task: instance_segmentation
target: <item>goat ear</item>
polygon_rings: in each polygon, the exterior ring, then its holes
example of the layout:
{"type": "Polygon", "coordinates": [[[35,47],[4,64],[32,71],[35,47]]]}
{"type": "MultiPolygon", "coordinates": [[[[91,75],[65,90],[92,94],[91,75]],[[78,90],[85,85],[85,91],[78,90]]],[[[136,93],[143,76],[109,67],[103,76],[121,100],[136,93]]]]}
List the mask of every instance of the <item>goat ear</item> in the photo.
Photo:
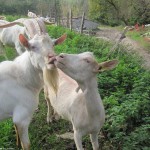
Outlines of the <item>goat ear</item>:
{"type": "Polygon", "coordinates": [[[54,41],[54,45],[57,45],[62,43],[66,40],[67,36],[65,33],[64,35],[63,35],[57,39],[55,40],[54,41]]]}
{"type": "Polygon", "coordinates": [[[19,37],[19,39],[22,45],[29,49],[29,42],[28,41],[23,34],[20,34],[19,37]]]}
{"type": "Polygon", "coordinates": [[[99,64],[98,65],[98,66],[96,70],[94,72],[98,73],[101,72],[108,70],[110,70],[114,68],[115,68],[118,63],[118,60],[112,60],[110,61],[103,62],[99,64]]]}

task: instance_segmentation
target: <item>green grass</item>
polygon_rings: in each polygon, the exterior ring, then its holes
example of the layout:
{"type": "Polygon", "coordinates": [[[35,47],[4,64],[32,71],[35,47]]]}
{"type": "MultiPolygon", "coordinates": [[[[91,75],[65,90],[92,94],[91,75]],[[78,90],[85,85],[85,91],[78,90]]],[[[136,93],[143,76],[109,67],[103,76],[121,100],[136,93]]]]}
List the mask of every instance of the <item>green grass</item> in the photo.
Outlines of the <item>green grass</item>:
{"type": "MultiPolygon", "coordinates": [[[[101,96],[103,100],[106,113],[106,121],[99,135],[99,142],[103,150],[118,150],[116,149],[125,150],[146,150],[150,145],[150,131],[150,108],[149,110],[150,103],[150,71],[141,68],[141,62],[139,58],[131,53],[127,54],[124,47],[119,47],[108,59],[107,56],[109,51],[112,45],[110,43],[93,38],[80,35],[60,27],[48,27],[48,32],[53,38],[57,38],[63,34],[63,33],[67,33],[67,39],[63,44],[56,47],[55,50],[58,53],[64,52],[71,53],[80,53],[86,51],[92,51],[96,57],[99,62],[105,61],[109,59],[119,59],[119,64],[115,69],[98,75],[98,86],[101,96]]],[[[40,94],[39,109],[35,112],[31,123],[29,129],[29,134],[31,142],[31,150],[71,150],[75,149],[74,142],[73,140],[67,140],[59,138],[55,135],[60,134],[72,131],[72,125],[68,122],[62,119],[49,124],[49,126],[46,122],[46,114],[47,110],[46,101],[44,100],[43,91],[40,94]]],[[[4,121],[0,123],[0,147],[7,148],[12,148],[17,149],[15,136],[12,120],[4,121]]],[[[88,136],[83,138],[83,144],[87,150],[91,150],[91,144],[88,136]]],[[[8,58],[12,60],[16,55],[15,51],[7,47],[6,52],[8,58]]],[[[0,60],[3,62],[4,58],[0,56],[0,60]]]]}
{"type": "Polygon", "coordinates": [[[12,21],[16,20],[20,18],[27,18],[27,16],[23,16],[19,15],[21,16],[17,15],[15,16],[9,15],[5,15],[7,20],[11,22],[12,21]]]}

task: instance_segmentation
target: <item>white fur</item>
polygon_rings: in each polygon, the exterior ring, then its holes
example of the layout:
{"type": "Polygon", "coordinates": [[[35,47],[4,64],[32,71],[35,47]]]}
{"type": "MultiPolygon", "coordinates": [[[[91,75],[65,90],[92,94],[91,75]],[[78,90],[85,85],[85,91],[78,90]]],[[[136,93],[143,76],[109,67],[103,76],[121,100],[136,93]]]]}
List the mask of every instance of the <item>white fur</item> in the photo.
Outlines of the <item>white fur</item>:
{"type": "Polygon", "coordinates": [[[29,149],[28,127],[30,123],[34,110],[36,109],[38,105],[39,99],[38,100],[40,90],[43,88],[42,71],[41,69],[37,68],[33,65],[31,61],[32,59],[29,52],[26,52],[20,56],[14,61],[6,61],[1,63],[0,66],[0,92],[1,90],[0,97],[0,120],[6,119],[10,117],[14,118],[13,119],[13,123],[17,126],[19,137],[23,144],[23,148],[27,150],[29,149]]]}
{"type": "Polygon", "coordinates": [[[47,68],[54,66],[54,64],[49,64],[49,62],[53,61],[53,58],[49,56],[54,54],[53,47],[54,44],[50,38],[49,41],[49,48],[45,49],[42,49],[42,44],[40,43],[43,43],[46,35],[35,35],[34,38],[29,41],[22,35],[20,35],[19,38],[21,42],[26,48],[28,51],[24,52],[21,56],[19,56],[13,61],[5,61],[1,63],[0,64],[0,117],[0,121],[11,117],[13,118],[13,122],[16,126],[17,127],[17,131],[21,140],[23,149],[28,150],[29,150],[29,146],[28,127],[30,123],[33,113],[37,107],[39,102],[39,93],[43,87],[44,86],[43,75],[43,70],[45,67],[47,68]]]}
{"type": "MultiPolygon", "coordinates": [[[[19,26],[20,25],[16,25],[11,27],[5,28],[0,28],[0,44],[2,45],[6,45],[10,46],[15,47],[16,50],[19,55],[23,53],[25,50],[25,48],[20,44],[19,40],[18,36],[19,38],[19,34],[24,34],[25,36],[25,27],[19,26]]],[[[4,20],[0,20],[0,25],[6,24],[10,22],[4,20]]]]}
{"type": "Polygon", "coordinates": [[[62,71],[59,70],[59,83],[57,95],[52,94],[52,90],[48,88],[49,97],[51,104],[56,112],[65,119],[71,121],[73,126],[74,134],[74,139],[78,150],[83,150],[82,143],[82,136],[89,134],[91,139],[92,145],[94,150],[98,150],[99,148],[98,139],[98,135],[99,131],[103,125],[105,120],[105,113],[103,104],[99,94],[97,86],[96,73],[100,72],[100,71],[113,68],[115,65],[105,67],[107,63],[98,64],[94,59],[93,55],[89,51],[81,54],[76,55],[66,54],[61,54],[56,58],[57,60],[55,63],[57,67],[61,69],[62,71]]]}

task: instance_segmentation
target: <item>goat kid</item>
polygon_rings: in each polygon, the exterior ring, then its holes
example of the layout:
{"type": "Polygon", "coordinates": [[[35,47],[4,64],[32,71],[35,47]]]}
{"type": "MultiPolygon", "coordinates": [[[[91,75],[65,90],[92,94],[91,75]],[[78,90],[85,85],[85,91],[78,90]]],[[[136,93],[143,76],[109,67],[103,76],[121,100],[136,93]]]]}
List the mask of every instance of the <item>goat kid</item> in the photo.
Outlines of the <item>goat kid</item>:
{"type": "Polygon", "coordinates": [[[74,139],[78,150],[83,150],[82,143],[82,136],[89,134],[91,139],[92,145],[94,150],[99,150],[98,138],[98,134],[105,121],[105,113],[103,104],[100,96],[98,90],[97,86],[96,74],[106,70],[109,70],[113,68],[117,65],[118,61],[116,60],[109,61],[98,64],[95,60],[93,54],[89,52],[85,52],[80,54],[61,54],[56,57],[55,65],[59,68],[59,84],[57,93],[57,97],[54,93],[52,88],[48,87],[48,94],[51,104],[56,112],[63,118],[70,121],[72,123],[74,132],[74,139]]]}
{"type": "MultiPolygon", "coordinates": [[[[36,35],[30,40],[28,40],[23,36],[25,35],[20,34],[19,39],[21,43],[26,49],[28,51],[26,51],[21,55],[17,57],[14,61],[5,61],[1,63],[0,64],[0,105],[0,121],[8,118],[12,117],[14,123],[16,128],[17,137],[19,137],[22,145],[23,150],[29,150],[30,144],[28,134],[28,127],[30,123],[33,113],[37,107],[39,102],[39,93],[43,87],[44,86],[43,75],[43,68],[51,68],[55,67],[53,63],[54,59],[55,58],[51,56],[54,55],[54,45],[62,43],[65,40],[66,36],[63,36],[59,38],[55,41],[55,43],[50,39],[49,38],[49,43],[48,48],[43,50],[42,45],[44,38],[45,35],[40,35],[41,36],[39,39],[39,35],[36,35]]],[[[17,139],[17,146],[19,143],[19,139],[17,139]]]]}

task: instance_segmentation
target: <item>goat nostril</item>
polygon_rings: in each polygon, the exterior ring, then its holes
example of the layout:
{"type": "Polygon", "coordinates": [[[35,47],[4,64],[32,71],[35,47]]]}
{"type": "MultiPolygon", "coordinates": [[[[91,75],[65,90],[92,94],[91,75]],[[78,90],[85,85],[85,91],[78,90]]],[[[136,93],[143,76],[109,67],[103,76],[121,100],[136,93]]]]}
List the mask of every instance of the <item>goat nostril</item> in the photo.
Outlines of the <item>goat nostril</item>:
{"type": "Polygon", "coordinates": [[[49,53],[48,57],[51,58],[55,56],[56,55],[50,54],[49,53]]]}
{"type": "Polygon", "coordinates": [[[58,56],[61,58],[64,58],[64,55],[62,54],[58,56]]]}

